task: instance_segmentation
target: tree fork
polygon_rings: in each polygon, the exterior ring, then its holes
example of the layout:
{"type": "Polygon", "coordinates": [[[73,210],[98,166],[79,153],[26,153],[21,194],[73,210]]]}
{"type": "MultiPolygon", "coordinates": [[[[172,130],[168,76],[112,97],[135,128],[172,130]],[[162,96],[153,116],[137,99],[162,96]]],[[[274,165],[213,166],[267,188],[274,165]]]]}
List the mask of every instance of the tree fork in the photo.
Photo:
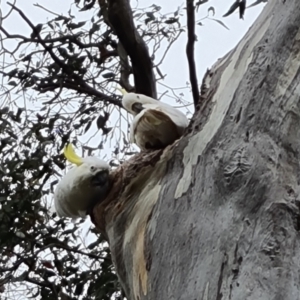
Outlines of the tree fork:
{"type": "Polygon", "coordinates": [[[113,174],[114,186],[108,198],[94,208],[92,217],[96,225],[108,238],[115,267],[128,299],[132,300],[197,299],[206,300],[277,299],[294,300],[298,298],[300,287],[299,265],[300,261],[299,216],[300,169],[299,164],[300,134],[300,105],[299,101],[300,85],[300,0],[291,0],[287,2],[270,1],[249,31],[236,47],[214,65],[204,80],[207,89],[204,105],[198,106],[186,135],[173,145],[161,151],[137,155],[124,164],[113,174]]]}

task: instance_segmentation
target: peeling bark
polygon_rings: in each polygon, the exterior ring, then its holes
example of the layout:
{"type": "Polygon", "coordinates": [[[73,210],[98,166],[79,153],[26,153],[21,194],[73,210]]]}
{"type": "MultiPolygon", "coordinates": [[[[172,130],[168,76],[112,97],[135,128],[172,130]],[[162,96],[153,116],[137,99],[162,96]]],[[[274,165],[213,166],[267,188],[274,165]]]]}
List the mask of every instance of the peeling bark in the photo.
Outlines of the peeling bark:
{"type": "Polygon", "coordinates": [[[108,198],[94,208],[93,217],[98,228],[107,236],[117,272],[128,299],[132,300],[187,299],[218,300],[265,299],[292,300],[299,299],[300,281],[299,265],[300,261],[299,215],[300,169],[299,163],[300,127],[300,0],[290,0],[289,2],[269,1],[259,18],[236,48],[215,64],[205,77],[205,93],[185,136],[164,150],[135,156],[114,173],[115,184],[108,198]]]}

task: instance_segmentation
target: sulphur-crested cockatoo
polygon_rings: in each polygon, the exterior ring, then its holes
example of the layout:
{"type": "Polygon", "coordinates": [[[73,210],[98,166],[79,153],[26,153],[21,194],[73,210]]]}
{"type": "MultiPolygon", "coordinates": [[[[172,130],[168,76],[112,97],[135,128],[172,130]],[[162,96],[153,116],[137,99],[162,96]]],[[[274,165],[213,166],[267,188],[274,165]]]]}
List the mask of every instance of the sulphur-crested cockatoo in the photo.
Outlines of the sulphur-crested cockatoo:
{"type": "Polygon", "coordinates": [[[74,219],[86,216],[88,210],[98,201],[106,197],[110,188],[110,178],[109,174],[110,168],[108,164],[102,160],[91,156],[83,158],[79,157],[75,152],[71,144],[68,144],[64,149],[64,155],[68,161],[77,165],[71,169],[62,179],[57,186],[54,195],[54,204],[57,215],[61,217],[69,217],[74,219]]]}
{"type": "Polygon", "coordinates": [[[125,109],[135,117],[130,128],[130,141],[137,144],[141,150],[154,149],[160,149],[165,147],[181,137],[189,122],[186,116],[182,112],[167,104],[141,94],[131,93],[126,93],[126,91],[120,89],[123,95],[122,104],[125,109]]]}

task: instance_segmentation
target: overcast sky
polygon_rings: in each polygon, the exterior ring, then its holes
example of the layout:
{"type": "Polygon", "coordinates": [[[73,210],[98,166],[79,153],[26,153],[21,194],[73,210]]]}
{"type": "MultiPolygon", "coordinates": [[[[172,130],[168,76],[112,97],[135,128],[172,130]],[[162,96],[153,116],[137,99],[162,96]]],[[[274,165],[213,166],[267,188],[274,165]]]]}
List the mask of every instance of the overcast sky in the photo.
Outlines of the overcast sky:
{"type": "MultiPolygon", "coordinates": [[[[234,47],[243,36],[261,11],[263,5],[259,5],[246,11],[244,20],[240,20],[237,13],[235,13],[226,18],[221,18],[235,0],[210,0],[200,8],[196,16],[197,20],[203,18],[207,13],[208,8],[211,6],[215,7],[216,14],[214,18],[218,19],[225,23],[230,29],[229,31],[216,22],[209,20],[205,20],[202,22],[204,26],[197,26],[197,39],[195,55],[198,74],[200,83],[205,71],[219,58],[223,56],[234,47]]],[[[188,79],[188,71],[185,53],[186,41],[186,35],[183,34],[172,48],[167,57],[162,67],[162,73],[167,74],[164,83],[173,87],[185,86],[185,84],[188,79]]],[[[43,23],[54,16],[39,8],[33,5],[38,2],[41,5],[59,14],[68,11],[74,0],[17,0],[17,6],[31,19],[34,24],[43,23]]],[[[184,3],[182,0],[157,0],[155,1],[143,0],[131,1],[133,7],[138,7],[142,8],[147,7],[153,3],[162,7],[161,13],[173,12],[184,3]]],[[[11,17],[5,20],[5,27],[12,33],[20,33],[28,36],[32,31],[16,12],[11,17]]],[[[9,10],[5,0],[0,0],[3,16],[9,10]]],[[[91,12],[78,14],[78,21],[84,20],[91,12]]],[[[253,0],[248,5],[254,2],[253,0]]],[[[162,88],[158,87],[159,91],[162,88]]],[[[189,99],[192,99],[190,94],[189,99]]]]}

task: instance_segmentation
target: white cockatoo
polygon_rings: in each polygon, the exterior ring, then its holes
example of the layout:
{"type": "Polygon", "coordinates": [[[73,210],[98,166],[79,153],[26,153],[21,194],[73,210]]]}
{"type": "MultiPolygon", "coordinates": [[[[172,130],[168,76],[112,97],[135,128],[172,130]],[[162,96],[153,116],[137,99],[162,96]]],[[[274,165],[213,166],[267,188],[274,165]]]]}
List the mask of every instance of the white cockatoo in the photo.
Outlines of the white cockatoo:
{"type": "Polygon", "coordinates": [[[64,154],[67,160],[75,165],[62,179],[57,186],[54,195],[54,204],[57,215],[61,217],[69,217],[73,219],[86,217],[87,211],[92,208],[95,203],[101,199],[104,199],[107,195],[111,186],[109,173],[110,169],[109,165],[104,161],[96,157],[91,156],[83,158],[79,157],[75,152],[71,144],[68,144],[64,149],[64,154]]]}
{"type": "Polygon", "coordinates": [[[130,141],[137,144],[141,150],[156,149],[160,149],[172,144],[175,140],[179,139],[182,135],[189,122],[186,116],[179,110],[167,104],[141,94],[131,93],[126,93],[126,91],[120,89],[123,95],[122,104],[125,109],[134,116],[134,118],[130,128],[130,141]]]}

